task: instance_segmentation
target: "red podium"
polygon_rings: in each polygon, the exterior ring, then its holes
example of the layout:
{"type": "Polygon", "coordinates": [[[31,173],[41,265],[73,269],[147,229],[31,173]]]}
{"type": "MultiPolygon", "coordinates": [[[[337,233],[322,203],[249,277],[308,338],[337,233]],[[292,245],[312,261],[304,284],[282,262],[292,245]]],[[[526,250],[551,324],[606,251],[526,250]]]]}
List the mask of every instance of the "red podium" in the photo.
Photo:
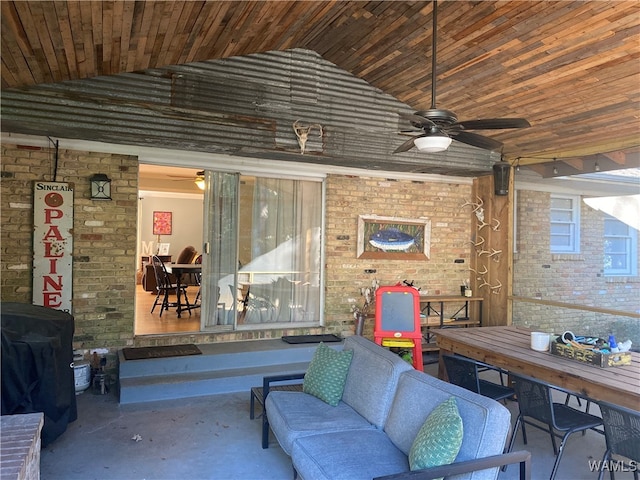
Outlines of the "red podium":
{"type": "Polygon", "coordinates": [[[420,320],[420,300],[418,291],[414,287],[400,286],[383,286],[378,288],[376,292],[374,335],[375,343],[387,347],[411,348],[412,352],[413,364],[415,369],[423,371],[422,344],[422,336],[420,320]]]}

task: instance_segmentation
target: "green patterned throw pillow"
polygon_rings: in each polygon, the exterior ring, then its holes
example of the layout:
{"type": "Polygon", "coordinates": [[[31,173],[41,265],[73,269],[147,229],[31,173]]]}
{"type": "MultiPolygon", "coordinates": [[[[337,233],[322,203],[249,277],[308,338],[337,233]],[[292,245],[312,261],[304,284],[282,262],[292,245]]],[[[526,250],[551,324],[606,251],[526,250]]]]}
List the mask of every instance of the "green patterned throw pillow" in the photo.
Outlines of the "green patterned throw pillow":
{"type": "Polygon", "coordinates": [[[353,354],[352,350],[337,351],[327,346],[323,343],[320,343],[310,363],[303,382],[303,392],[313,395],[332,406],[337,406],[342,396],[353,354]]]}
{"type": "Polygon", "coordinates": [[[439,405],[431,412],[420,429],[410,449],[409,458],[410,470],[416,470],[449,464],[454,461],[461,447],[463,436],[463,424],[457,408],[455,397],[451,397],[439,405]]]}

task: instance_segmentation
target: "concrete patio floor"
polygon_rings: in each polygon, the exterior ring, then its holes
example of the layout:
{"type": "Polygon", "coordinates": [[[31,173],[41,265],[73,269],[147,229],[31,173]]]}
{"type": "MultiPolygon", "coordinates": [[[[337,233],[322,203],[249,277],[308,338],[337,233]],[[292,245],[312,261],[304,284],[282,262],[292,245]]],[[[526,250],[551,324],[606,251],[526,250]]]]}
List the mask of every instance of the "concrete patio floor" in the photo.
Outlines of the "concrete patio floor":
{"type": "MultiPolygon", "coordinates": [[[[269,449],[262,449],[260,442],[261,420],[249,420],[249,391],[186,399],[128,405],[120,405],[113,394],[95,395],[89,390],[77,396],[78,419],[69,425],[66,432],[41,451],[41,480],[70,480],[109,479],[113,480],[198,479],[279,479],[288,480],[293,478],[290,460],[272,437],[269,449]]],[[[562,480],[596,479],[598,475],[589,469],[589,461],[600,460],[605,449],[604,436],[589,430],[585,435],[575,434],[569,440],[556,479],[562,480]]],[[[554,458],[549,435],[537,429],[528,428],[529,444],[524,448],[520,432],[515,448],[529,450],[533,457],[533,479],[548,479],[554,458]]],[[[514,465],[498,477],[502,480],[518,479],[518,467],[514,465]]],[[[514,422],[517,412],[517,403],[507,402],[514,422]]],[[[616,473],[617,480],[634,478],[631,472],[616,473]]],[[[435,367],[427,366],[427,372],[435,367]]]]}

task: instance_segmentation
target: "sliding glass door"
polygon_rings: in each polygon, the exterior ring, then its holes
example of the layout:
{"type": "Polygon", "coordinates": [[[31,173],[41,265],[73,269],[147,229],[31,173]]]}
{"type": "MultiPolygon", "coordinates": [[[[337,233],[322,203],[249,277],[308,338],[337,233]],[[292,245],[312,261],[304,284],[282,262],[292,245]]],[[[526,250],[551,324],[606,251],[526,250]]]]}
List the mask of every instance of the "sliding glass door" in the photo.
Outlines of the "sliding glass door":
{"type": "Polygon", "coordinates": [[[206,172],[207,183],[205,199],[205,254],[203,258],[203,293],[206,299],[202,314],[202,330],[222,327],[243,329],[290,326],[294,324],[320,324],[322,293],[321,232],[323,213],[322,183],[317,181],[247,176],[217,172],[206,172]]]}
{"type": "Polygon", "coordinates": [[[215,329],[221,326],[233,326],[235,317],[235,306],[229,292],[222,289],[234,285],[236,280],[238,191],[239,175],[226,173],[206,171],[205,177],[204,226],[204,246],[202,260],[202,272],[201,287],[202,297],[201,330],[208,330],[215,329]]]}

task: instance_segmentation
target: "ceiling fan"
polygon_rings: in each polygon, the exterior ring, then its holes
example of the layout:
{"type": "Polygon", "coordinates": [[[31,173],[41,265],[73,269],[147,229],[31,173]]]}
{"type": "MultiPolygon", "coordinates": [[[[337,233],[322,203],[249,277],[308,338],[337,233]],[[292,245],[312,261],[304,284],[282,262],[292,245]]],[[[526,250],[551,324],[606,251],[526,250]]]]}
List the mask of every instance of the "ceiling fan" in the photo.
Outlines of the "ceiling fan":
{"type": "Polygon", "coordinates": [[[198,171],[195,176],[196,177],[191,176],[167,175],[168,177],[172,177],[176,180],[173,181],[193,181],[200,190],[204,190],[205,186],[205,171],[198,171]]]}
{"type": "Polygon", "coordinates": [[[458,122],[458,118],[453,111],[436,108],[436,78],[437,22],[437,1],[433,0],[432,57],[431,108],[424,111],[418,111],[413,114],[400,113],[401,117],[409,122],[415,132],[420,129],[423,133],[413,137],[398,147],[393,153],[406,152],[415,146],[420,152],[437,152],[447,150],[453,138],[463,143],[488,150],[499,150],[502,146],[502,142],[468,131],[469,130],[502,129],[523,128],[530,127],[529,121],[522,118],[498,118],[480,119],[458,122]]]}

